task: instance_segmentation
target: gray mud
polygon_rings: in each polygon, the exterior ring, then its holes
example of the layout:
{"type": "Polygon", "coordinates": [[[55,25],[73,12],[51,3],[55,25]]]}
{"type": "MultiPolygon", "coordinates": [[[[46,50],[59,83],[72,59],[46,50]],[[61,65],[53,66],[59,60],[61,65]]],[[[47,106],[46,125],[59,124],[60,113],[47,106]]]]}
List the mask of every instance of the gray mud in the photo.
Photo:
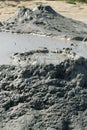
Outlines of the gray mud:
{"type": "MultiPolygon", "coordinates": [[[[43,63],[45,63],[43,62],[57,64],[64,60],[68,58],[72,58],[77,59],[75,58],[82,57],[87,58],[87,42],[79,41],[80,42],[74,41],[68,41],[64,39],[57,39],[49,37],[42,36],[38,36],[29,34],[16,34],[4,33],[0,33],[0,65],[5,64],[17,63],[17,61],[21,58],[19,57],[19,59],[17,58],[16,57],[18,57],[17,55],[14,57],[13,54],[15,53],[19,53],[20,56],[20,52],[21,53],[25,53],[27,54],[33,51],[34,52],[38,50],[40,51],[47,50],[50,52],[46,53],[34,53],[32,56],[32,60],[37,60],[39,64],[40,62],[43,63]],[[15,59],[13,63],[13,56],[15,59]]],[[[22,60],[20,61],[26,62],[23,60],[25,58],[28,59],[28,54],[27,56],[23,55],[21,55],[22,60]],[[24,58],[22,56],[26,56],[24,58]]]]}
{"type": "Polygon", "coordinates": [[[16,62],[16,64],[4,65],[0,65],[0,130],[87,130],[87,52],[85,47],[87,39],[87,25],[78,21],[66,18],[62,16],[56,12],[50,7],[41,5],[32,10],[28,9],[24,7],[18,9],[16,13],[6,21],[0,24],[0,31],[6,31],[16,33],[32,33],[44,35],[49,36],[58,36],[62,37],[71,38],[71,42],[69,45],[63,42],[63,44],[55,42],[56,41],[52,39],[48,40],[43,37],[36,38],[33,36],[31,36],[28,42],[25,42],[24,35],[21,37],[15,37],[15,39],[13,35],[9,38],[6,33],[6,35],[0,34],[1,45],[0,49],[0,56],[5,60],[3,55],[1,55],[2,53],[6,55],[11,49],[10,53],[14,53],[15,54],[11,57],[13,62],[16,62]],[[23,53],[24,45],[25,43],[27,46],[27,50],[25,49],[23,53]],[[52,62],[52,57],[56,59],[56,63],[52,62]],[[37,44],[33,44],[32,39],[37,41],[37,44]],[[43,41],[43,42],[36,40],[38,39],[43,41]],[[81,41],[79,43],[75,41],[81,41]]]}
{"type": "Polygon", "coordinates": [[[50,6],[46,6],[40,5],[38,6],[32,10],[24,7],[19,8],[8,20],[2,23],[0,23],[0,30],[3,31],[11,32],[16,33],[33,33],[43,35],[49,36],[66,37],[66,38],[68,37],[72,39],[74,36],[77,40],[79,36],[80,37],[82,37],[78,39],[85,39],[87,36],[87,25],[79,21],[76,21],[72,19],[67,18],[54,11],[50,6]]]}
{"type": "MultiPolygon", "coordinates": [[[[48,54],[42,53],[43,54],[37,53],[33,55],[33,59],[38,59],[39,61],[39,58],[44,61],[45,58],[47,62],[49,60],[50,63],[53,63],[58,61],[58,58],[62,59],[62,57],[68,57],[66,56],[56,54],[58,50],[59,51],[64,49],[62,48],[69,48],[70,46],[70,44],[63,39],[55,39],[48,37],[40,36],[23,34],[25,35],[21,34],[14,34],[4,33],[0,33],[0,65],[3,64],[12,64],[10,63],[14,61],[10,59],[10,56],[11,58],[14,53],[21,53],[28,52],[33,50],[34,51],[46,49],[50,52],[48,54]],[[51,53],[54,52],[56,53],[51,53]]],[[[83,46],[84,50],[83,53],[85,50],[85,46],[84,48],[83,46]]],[[[87,57],[87,53],[86,55],[83,55],[87,57]]],[[[75,51],[75,49],[72,50],[75,51]]],[[[82,56],[81,54],[80,56],[82,56]]]]}
{"type": "MultiPolygon", "coordinates": [[[[18,66],[4,65],[0,66],[0,130],[87,130],[87,61],[85,58],[81,57],[80,58],[76,60],[72,60],[68,59],[56,65],[52,64],[33,64],[35,65],[28,64],[25,66],[18,66]]],[[[48,53],[47,51],[44,53],[48,53]]]]}

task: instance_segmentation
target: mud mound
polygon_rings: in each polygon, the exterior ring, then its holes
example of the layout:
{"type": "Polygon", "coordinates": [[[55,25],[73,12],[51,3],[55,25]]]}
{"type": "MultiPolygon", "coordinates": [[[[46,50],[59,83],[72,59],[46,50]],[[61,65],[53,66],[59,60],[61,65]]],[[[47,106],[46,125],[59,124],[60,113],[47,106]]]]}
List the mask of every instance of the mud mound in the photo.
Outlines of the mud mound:
{"type": "Polygon", "coordinates": [[[31,33],[47,35],[56,36],[67,37],[71,37],[71,38],[75,36],[76,37],[83,37],[83,40],[86,37],[87,33],[87,25],[78,21],[73,20],[68,18],[63,17],[63,16],[56,12],[49,6],[46,6],[40,5],[38,6],[32,10],[28,9],[29,8],[22,7],[15,12],[12,17],[10,17],[7,21],[3,22],[3,26],[0,27],[1,31],[8,31],[18,33],[31,33]]]}
{"type": "Polygon", "coordinates": [[[79,59],[75,60],[66,60],[57,65],[51,64],[46,65],[44,64],[40,65],[38,64],[34,65],[18,66],[14,66],[4,65],[0,66],[0,124],[1,127],[0,130],[33,130],[74,130],[81,129],[86,130],[87,128],[87,59],[80,57],[79,59]]]}

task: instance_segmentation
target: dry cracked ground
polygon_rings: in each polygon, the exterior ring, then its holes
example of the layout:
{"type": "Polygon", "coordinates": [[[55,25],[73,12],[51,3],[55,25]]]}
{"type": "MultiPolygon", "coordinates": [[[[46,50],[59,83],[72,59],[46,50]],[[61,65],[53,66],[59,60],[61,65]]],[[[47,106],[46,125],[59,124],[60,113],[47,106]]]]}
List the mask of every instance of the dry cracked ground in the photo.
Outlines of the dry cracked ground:
{"type": "MultiPolygon", "coordinates": [[[[83,57],[80,57],[76,59],[70,58],[58,64],[45,64],[47,63],[41,64],[31,62],[31,56],[37,52],[32,53],[32,52],[16,54],[14,55],[18,58],[19,55],[18,65],[1,65],[0,68],[0,130],[86,130],[87,128],[87,59],[83,57]],[[20,64],[24,59],[24,62],[29,61],[24,65],[20,64]]],[[[85,40],[86,42],[87,30],[87,25],[81,22],[66,18],[58,13],[49,6],[40,5],[32,10],[28,8],[23,7],[17,10],[15,14],[6,21],[0,23],[0,31],[10,32],[15,33],[33,33],[42,35],[51,36],[62,37],[80,41],[85,40]]],[[[36,53],[49,53],[46,49],[36,53]]]]}

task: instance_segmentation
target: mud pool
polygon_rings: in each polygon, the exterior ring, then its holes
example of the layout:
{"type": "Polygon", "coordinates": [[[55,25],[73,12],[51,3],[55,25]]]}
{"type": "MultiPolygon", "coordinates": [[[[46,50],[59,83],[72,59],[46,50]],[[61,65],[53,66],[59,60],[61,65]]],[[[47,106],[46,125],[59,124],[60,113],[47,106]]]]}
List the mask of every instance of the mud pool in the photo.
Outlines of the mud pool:
{"type": "MultiPolygon", "coordinates": [[[[0,33],[0,64],[10,64],[12,63],[12,59],[11,56],[15,53],[19,53],[28,52],[32,50],[34,50],[46,48],[49,50],[49,54],[45,54],[39,55],[41,54],[36,54],[32,57],[35,58],[36,58],[40,60],[45,59],[47,63],[58,63],[60,61],[65,59],[66,57],[67,59],[67,55],[63,54],[64,55],[59,55],[55,53],[51,53],[51,51],[62,50],[65,48],[71,48],[71,52],[75,52],[77,55],[78,56],[82,56],[86,58],[87,58],[87,53],[86,49],[87,49],[86,45],[86,41],[85,43],[81,41],[82,42],[73,41],[69,41],[62,39],[58,39],[42,36],[23,34],[25,35],[21,34],[17,35],[19,34],[4,33],[0,33]]],[[[68,57],[69,59],[69,54],[68,57]]]]}

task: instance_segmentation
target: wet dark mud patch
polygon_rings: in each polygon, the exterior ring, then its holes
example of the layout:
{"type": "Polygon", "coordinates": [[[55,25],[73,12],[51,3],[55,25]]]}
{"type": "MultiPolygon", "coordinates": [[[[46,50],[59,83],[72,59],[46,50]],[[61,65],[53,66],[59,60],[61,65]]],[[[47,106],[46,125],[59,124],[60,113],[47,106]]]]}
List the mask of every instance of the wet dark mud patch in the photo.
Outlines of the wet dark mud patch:
{"type": "Polygon", "coordinates": [[[64,129],[62,130],[68,129],[66,130],[78,129],[78,128],[86,130],[87,126],[87,59],[80,57],[80,58],[76,60],[72,59],[68,59],[60,63],[55,65],[53,64],[36,64],[32,65],[30,64],[26,64],[26,66],[14,65],[1,65],[0,68],[0,130],[5,130],[3,129],[9,130],[13,129],[14,130],[18,129],[19,130],[29,129],[36,130],[49,129],[53,130],[64,129]]]}

